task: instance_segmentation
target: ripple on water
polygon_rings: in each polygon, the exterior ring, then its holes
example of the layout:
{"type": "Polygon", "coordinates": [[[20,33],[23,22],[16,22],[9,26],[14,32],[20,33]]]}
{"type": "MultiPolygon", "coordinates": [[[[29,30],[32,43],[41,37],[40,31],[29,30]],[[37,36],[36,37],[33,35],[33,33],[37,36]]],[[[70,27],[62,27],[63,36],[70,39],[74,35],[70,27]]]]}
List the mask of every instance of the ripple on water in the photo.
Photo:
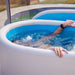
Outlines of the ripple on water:
{"type": "MultiPolygon", "coordinates": [[[[75,33],[74,35],[75,32],[70,32],[72,31],[68,32],[63,32],[60,34],[49,40],[44,40],[43,42],[46,44],[54,46],[62,47],[68,50],[69,51],[74,50],[75,48],[75,33]]],[[[11,39],[13,37],[14,39],[19,40],[23,42],[24,42],[24,43],[29,41],[34,43],[41,38],[44,38],[42,37],[49,35],[47,34],[51,34],[51,32],[47,30],[37,30],[37,31],[23,32],[24,33],[15,34],[14,36],[10,37],[11,39]]]]}

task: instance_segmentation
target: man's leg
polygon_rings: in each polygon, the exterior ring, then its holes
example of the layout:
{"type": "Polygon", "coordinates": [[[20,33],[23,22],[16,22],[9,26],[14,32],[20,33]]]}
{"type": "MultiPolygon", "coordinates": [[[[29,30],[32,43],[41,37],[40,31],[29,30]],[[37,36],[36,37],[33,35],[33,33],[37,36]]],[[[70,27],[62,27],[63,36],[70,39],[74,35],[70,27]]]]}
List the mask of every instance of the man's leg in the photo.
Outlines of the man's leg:
{"type": "Polygon", "coordinates": [[[17,40],[13,40],[12,42],[19,45],[28,46],[32,46],[32,44],[33,43],[29,42],[24,43],[17,40]]]}

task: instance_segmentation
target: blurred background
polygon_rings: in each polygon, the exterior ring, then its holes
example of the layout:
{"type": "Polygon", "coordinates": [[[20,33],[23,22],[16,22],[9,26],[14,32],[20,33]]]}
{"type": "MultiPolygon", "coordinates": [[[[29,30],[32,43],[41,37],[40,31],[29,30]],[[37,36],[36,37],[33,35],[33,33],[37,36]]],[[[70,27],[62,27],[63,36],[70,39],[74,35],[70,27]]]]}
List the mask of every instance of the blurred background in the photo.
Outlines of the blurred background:
{"type": "MultiPolygon", "coordinates": [[[[59,3],[64,4],[75,4],[75,0],[10,0],[10,4],[11,8],[23,6],[27,5],[40,4],[55,4],[59,3]]],[[[0,0],[0,12],[6,9],[6,0],[0,0]]]]}
{"type": "Polygon", "coordinates": [[[32,19],[35,15],[42,11],[46,10],[57,9],[75,9],[75,0],[9,0],[10,5],[10,10],[8,5],[7,7],[6,5],[6,3],[9,1],[7,0],[0,0],[0,28],[1,28],[5,25],[9,24],[10,23],[21,21],[32,19]],[[6,11],[7,8],[9,9],[8,12],[7,14],[7,9],[6,11]]]}

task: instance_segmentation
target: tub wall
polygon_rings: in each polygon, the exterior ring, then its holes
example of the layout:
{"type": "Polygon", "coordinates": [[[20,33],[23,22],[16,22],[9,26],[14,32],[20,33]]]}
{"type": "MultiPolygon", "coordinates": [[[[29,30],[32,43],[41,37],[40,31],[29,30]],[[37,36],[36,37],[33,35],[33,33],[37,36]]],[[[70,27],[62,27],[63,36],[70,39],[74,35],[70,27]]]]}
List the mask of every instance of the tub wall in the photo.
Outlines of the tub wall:
{"type": "Polygon", "coordinates": [[[54,55],[56,54],[51,54],[53,53],[49,51],[45,51],[38,49],[28,48],[21,46],[23,47],[16,45],[14,45],[8,41],[5,37],[6,33],[13,28],[20,26],[31,24],[44,24],[44,23],[49,25],[52,24],[52,26],[55,22],[56,25],[59,25],[64,22],[58,22],[46,21],[32,20],[30,21],[24,21],[12,24],[9,25],[3,28],[0,32],[0,58],[1,56],[0,61],[0,75],[75,75],[75,66],[74,68],[75,62],[75,51],[73,56],[73,53],[70,54],[62,58],[59,58],[54,55]]]}
{"type": "Polygon", "coordinates": [[[28,25],[33,24],[44,24],[44,22],[46,26],[46,24],[48,25],[52,24],[52,25],[54,24],[59,25],[64,22],[56,22],[52,21],[48,20],[50,21],[46,21],[40,20],[42,21],[36,20],[34,20],[29,21],[24,21],[16,23],[11,24],[3,28],[0,32],[0,58],[1,56],[0,61],[0,75],[75,75],[75,52],[73,53],[70,52],[68,56],[67,54],[67,58],[65,54],[65,57],[61,58],[56,57],[55,54],[52,54],[53,50],[51,53],[51,51],[47,50],[49,51],[44,50],[46,51],[43,50],[30,48],[23,47],[25,46],[21,46],[14,44],[13,44],[6,39],[6,33],[13,28],[20,26],[28,25]]]}
{"type": "Polygon", "coordinates": [[[2,58],[1,53],[1,43],[0,45],[0,75],[2,75],[2,68],[1,59],[2,59],[1,56],[2,58]]]}
{"type": "Polygon", "coordinates": [[[0,47],[1,51],[0,49],[1,53],[0,51],[1,55],[2,53],[1,58],[2,56],[1,63],[1,67],[2,65],[1,72],[3,74],[0,74],[1,75],[56,75],[54,74],[63,75],[75,75],[75,66],[74,68],[75,62],[75,58],[73,57],[69,57],[59,58],[54,56],[42,55],[35,54],[29,53],[24,52],[26,51],[21,51],[13,49],[12,49],[9,47],[3,46],[5,45],[0,44],[1,48],[0,47]]]}
{"type": "Polygon", "coordinates": [[[53,10],[46,10],[39,13],[34,16],[33,19],[38,19],[42,20],[40,19],[47,20],[53,20],[62,21],[71,20],[75,20],[74,16],[75,12],[75,10],[71,9],[55,9],[53,10]]]}

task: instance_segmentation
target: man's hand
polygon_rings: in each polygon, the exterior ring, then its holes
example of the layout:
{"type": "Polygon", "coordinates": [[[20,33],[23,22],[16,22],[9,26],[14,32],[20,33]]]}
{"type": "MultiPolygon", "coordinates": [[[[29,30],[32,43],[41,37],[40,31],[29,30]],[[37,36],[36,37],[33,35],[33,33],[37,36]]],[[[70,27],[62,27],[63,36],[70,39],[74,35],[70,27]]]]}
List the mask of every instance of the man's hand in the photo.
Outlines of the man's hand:
{"type": "Polygon", "coordinates": [[[56,55],[60,57],[60,58],[63,57],[63,51],[67,53],[68,55],[68,51],[65,49],[61,47],[51,47],[48,49],[51,49],[55,51],[56,55]]]}
{"type": "Polygon", "coordinates": [[[65,27],[69,26],[74,27],[75,27],[75,25],[73,25],[71,24],[75,22],[75,21],[69,20],[68,20],[64,22],[63,25],[65,27]]]}

